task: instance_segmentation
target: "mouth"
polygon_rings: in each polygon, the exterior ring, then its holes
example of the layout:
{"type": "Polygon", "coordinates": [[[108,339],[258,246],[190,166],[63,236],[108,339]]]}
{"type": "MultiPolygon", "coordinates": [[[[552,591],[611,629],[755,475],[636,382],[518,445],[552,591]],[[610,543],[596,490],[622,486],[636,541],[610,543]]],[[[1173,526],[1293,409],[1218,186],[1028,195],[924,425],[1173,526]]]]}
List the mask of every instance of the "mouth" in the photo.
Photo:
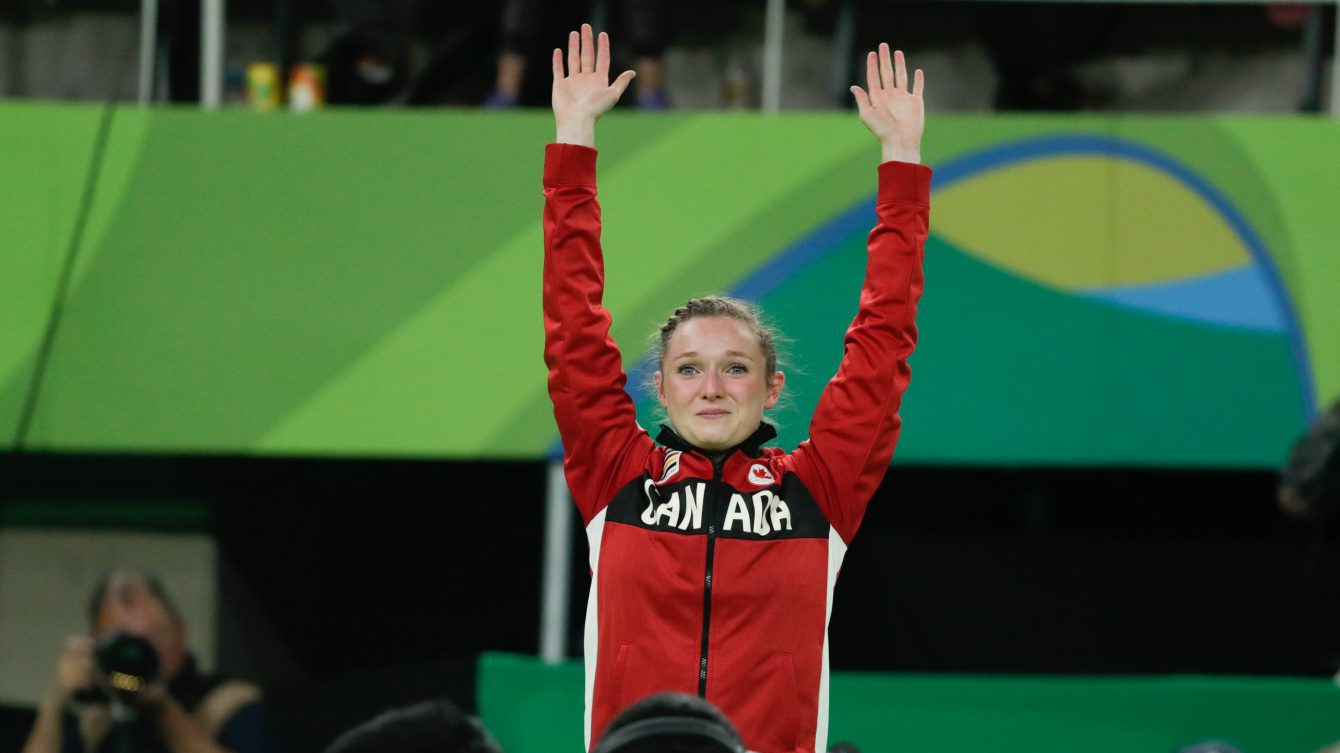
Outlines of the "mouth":
{"type": "Polygon", "coordinates": [[[712,419],[722,418],[729,415],[729,412],[724,410],[705,410],[697,413],[696,415],[701,418],[712,419]]]}

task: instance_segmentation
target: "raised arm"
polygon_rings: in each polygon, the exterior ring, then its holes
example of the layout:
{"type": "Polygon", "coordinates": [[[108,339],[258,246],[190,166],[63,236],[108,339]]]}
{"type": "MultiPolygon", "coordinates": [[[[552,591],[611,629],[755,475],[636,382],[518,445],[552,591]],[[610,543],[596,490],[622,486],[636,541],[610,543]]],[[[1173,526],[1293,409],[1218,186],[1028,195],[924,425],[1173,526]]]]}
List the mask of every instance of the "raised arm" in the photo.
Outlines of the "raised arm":
{"type": "Polygon", "coordinates": [[[924,127],[923,74],[917,69],[910,90],[903,55],[883,44],[867,57],[867,90],[852,86],[862,121],[881,143],[883,161],[878,167],[877,223],[869,236],[867,266],[858,311],[846,334],[841,366],[822,394],[810,426],[810,438],[793,452],[791,462],[843,539],[849,541],[858,528],[868,502],[885,473],[901,428],[899,413],[902,396],[911,378],[907,361],[916,343],[915,315],[923,286],[922,261],[929,220],[930,169],[920,165],[920,141],[924,127]]]}
{"type": "Polygon", "coordinates": [[[608,82],[609,42],[604,32],[593,45],[591,26],[584,24],[582,31],[569,34],[568,75],[564,75],[561,50],[554,50],[553,104],[559,141],[546,147],[544,174],[544,240],[543,305],[548,386],[562,440],[567,480],[583,520],[589,522],[638,465],[639,448],[644,458],[653,443],[637,426],[634,404],[626,392],[620,354],[609,333],[611,319],[602,302],[604,274],[600,235],[600,208],[596,200],[596,153],[594,147],[594,123],[616,102],[631,79],[632,72],[623,73],[612,85],[608,82]]]}

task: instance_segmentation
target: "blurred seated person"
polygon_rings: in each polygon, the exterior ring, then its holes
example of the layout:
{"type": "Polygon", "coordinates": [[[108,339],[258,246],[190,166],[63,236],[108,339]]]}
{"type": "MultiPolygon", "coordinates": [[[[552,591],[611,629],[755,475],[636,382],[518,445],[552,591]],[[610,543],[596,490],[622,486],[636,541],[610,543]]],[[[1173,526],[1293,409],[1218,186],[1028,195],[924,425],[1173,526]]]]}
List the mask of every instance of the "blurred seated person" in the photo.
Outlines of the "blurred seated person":
{"type": "Polygon", "coordinates": [[[449,701],[428,701],[386,712],[344,733],[326,748],[325,753],[502,753],[502,749],[478,718],[465,714],[449,701]]]}
{"type": "Polygon", "coordinates": [[[88,609],[92,635],[70,637],[57,661],[53,683],[39,710],[22,753],[271,753],[268,716],[256,685],[202,674],[186,647],[186,625],[157,578],[147,573],[119,569],[103,577],[95,587],[88,609]]]}
{"type": "Polygon", "coordinates": [[[410,50],[417,0],[330,0],[342,30],[317,59],[325,66],[327,74],[327,99],[332,104],[372,105],[385,103],[400,94],[409,77],[410,50]]]}

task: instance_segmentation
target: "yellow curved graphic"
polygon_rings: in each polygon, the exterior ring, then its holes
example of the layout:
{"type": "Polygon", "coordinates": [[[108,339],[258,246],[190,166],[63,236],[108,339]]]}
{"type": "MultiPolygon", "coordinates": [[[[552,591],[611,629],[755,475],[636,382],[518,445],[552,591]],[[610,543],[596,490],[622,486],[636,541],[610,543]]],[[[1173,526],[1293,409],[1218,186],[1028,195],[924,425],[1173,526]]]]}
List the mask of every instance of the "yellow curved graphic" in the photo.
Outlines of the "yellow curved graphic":
{"type": "Polygon", "coordinates": [[[1051,287],[1067,290],[1166,282],[1214,273],[1251,263],[1249,252],[1213,208],[1168,175],[1133,161],[1101,156],[1058,156],[1012,165],[958,182],[936,193],[932,222],[935,232],[966,251],[1015,274],[1051,287]]]}

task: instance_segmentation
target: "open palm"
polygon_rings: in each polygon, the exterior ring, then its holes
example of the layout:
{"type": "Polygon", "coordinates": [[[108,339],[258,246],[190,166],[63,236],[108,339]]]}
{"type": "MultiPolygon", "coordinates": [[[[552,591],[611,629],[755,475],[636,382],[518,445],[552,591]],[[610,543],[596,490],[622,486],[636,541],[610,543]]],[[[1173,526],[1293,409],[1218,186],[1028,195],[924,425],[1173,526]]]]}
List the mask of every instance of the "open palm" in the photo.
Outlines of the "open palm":
{"type": "Polygon", "coordinates": [[[904,57],[901,51],[890,53],[889,46],[881,42],[878,53],[871,51],[867,57],[867,80],[868,92],[857,86],[851,87],[857,103],[861,120],[883,145],[886,157],[919,163],[921,141],[925,120],[922,94],[924,79],[922,71],[917,68],[910,90],[904,57]]]}
{"type": "Polygon", "coordinates": [[[598,43],[593,37],[592,26],[583,23],[580,33],[572,30],[569,36],[566,76],[564,71],[562,51],[556,48],[553,53],[553,74],[552,107],[558,124],[593,122],[615,105],[635,75],[633,71],[626,71],[618,76],[612,84],[609,80],[610,53],[608,35],[602,31],[598,36],[598,43]]]}

